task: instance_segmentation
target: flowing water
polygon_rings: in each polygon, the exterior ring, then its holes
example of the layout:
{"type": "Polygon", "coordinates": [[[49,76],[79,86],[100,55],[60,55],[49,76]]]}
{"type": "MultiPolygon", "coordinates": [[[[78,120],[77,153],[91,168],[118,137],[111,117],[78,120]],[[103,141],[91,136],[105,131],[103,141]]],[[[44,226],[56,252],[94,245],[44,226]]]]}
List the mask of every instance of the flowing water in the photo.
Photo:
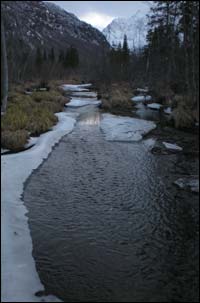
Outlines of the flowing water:
{"type": "MultiPolygon", "coordinates": [[[[92,106],[88,106],[73,111],[81,113],[78,122],[73,132],[62,139],[45,162],[32,174],[25,186],[24,201],[29,211],[28,215],[33,243],[33,255],[35,259],[38,272],[47,292],[55,295],[66,302],[198,302],[198,195],[177,189],[172,183],[185,167],[178,168],[179,154],[160,156],[151,154],[144,140],[140,142],[131,143],[111,142],[106,141],[99,127],[101,116],[100,110],[92,106]]],[[[191,162],[188,169],[195,171],[195,163],[191,162]]]]}

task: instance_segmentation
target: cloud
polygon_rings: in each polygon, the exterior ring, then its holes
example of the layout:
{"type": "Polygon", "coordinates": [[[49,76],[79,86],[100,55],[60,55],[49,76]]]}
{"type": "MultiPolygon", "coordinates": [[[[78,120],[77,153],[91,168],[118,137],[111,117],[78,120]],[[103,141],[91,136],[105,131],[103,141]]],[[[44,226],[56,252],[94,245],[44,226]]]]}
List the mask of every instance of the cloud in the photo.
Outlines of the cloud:
{"type": "Polygon", "coordinates": [[[100,30],[104,29],[115,17],[100,13],[94,12],[89,12],[79,17],[81,20],[86,22],[99,29],[100,30]]]}

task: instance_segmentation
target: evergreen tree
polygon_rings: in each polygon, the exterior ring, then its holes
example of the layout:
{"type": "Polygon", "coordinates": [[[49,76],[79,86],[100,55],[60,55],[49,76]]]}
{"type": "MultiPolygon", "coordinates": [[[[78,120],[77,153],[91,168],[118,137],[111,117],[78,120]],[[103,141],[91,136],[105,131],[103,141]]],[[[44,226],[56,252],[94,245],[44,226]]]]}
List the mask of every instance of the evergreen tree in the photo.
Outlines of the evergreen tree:
{"type": "Polygon", "coordinates": [[[123,65],[125,65],[129,63],[130,55],[127,41],[127,37],[125,34],[124,37],[122,51],[122,57],[123,65]]]}
{"type": "Polygon", "coordinates": [[[63,63],[65,58],[64,52],[65,51],[61,50],[60,49],[58,61],[61,63],[63,63]]]}
{"type": "Polygon", "coordinates": [[[67,67],[74,68],[78,67],[79,63],[79,57],[78,50],[74,47],[71,46],[66,52],[66,54],[64,60],[64,67],[69,68],[67,67]]]}
{"type": "Polygon", "coordinates": [[[78,51],[75,47],[71,47],[70,50],[70,56],[71,64],[70,64],[72,68],[76,68],[79,64],[79,56],[78,51]]]}
{"type": "Polygon", "coordinates": [[[43,59],[42,60],[42,55],[40,47],[38,47],[36,51],[36,65],[37,67],[41,67],[43,59]]]}
{"type": "Polygon", "coordinates": [[[190,99],[198,99],[199,91],[199,28],[199,1],[154,1],[154,5],[151,10],[151,14],[149,18],[149,22],[150,30],[147,38],[148,44],[147,60],[149,68],[148,69],[150,79],[155,82],[156,78],[164,82],[165,86],[171,87],[172,83],[176,81],[176,86],[183,92],[194,96],[190,99]]]}
{"type": "Polygon", "coordinates": [[[65,68],[71,67],[70,66],[70,56],[69,49],[67,49],[65,54],[63,64],[65,68]]]}
{"type": "Polygon", "coordinates": [[[53,62],[55,61],[55,56],[54,49],[52,46],[49,56],[50,61],[53,62]]]}
{"type": "Polygon", "coordinates": [[[47,60],[47,56],[46,49],[44,49],[43,54],[43,61],[46,61],[47,60]]]}

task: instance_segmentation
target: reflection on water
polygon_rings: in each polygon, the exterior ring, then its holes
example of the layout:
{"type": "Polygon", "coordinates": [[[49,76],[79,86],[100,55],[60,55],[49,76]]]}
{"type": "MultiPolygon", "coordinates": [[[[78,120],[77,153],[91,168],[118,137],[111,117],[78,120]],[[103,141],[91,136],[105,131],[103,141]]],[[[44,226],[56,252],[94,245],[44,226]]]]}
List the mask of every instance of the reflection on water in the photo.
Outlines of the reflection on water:
{"type": "Polygon", "coordinates": [[[99,110],[97,109],[93,109],[95,110],[91,110],[87,112],[82,113],[80,116],[80,122],[78,122],[82,125],[91,125],[89,126],[95,125],[99,125],[100,123],[101,116],[99,110]]]}
{"type": "Polygon", "coordinates": [[[84,125],[91,125],[89,126],[95,125],[99,125],[101,117],[101,115],[98,108],[94,105],[95,106],[89,105],[85,106],[76,108],[67,108],[66,107],[65,112],[69,113],[73,113],[78,114],[78,118],[79,124],[84,125]]]}
{"type": "Polygon", "coordinates": [[[156,110],[151,109],[146,106],[142,103],[139,103],[135,106],[136,110],[137,111],[134,111],[137,117],[138,117],[145,120],[161,121],[168,121],[170,117],[170,116],[163,113],[162,111],[156,110]]]}

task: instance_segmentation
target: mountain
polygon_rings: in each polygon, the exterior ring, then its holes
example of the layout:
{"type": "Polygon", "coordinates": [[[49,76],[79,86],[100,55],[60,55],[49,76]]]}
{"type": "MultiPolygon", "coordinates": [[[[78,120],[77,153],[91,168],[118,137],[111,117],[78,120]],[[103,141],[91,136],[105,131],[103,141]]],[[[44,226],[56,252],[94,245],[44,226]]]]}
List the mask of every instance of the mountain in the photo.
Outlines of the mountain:
{"type": "Polygon", "coordinates": [[[44,1],[1,1],[1,12],[3,16],[8,50],[9,60],[13,56],[12,61],[16,62],[24,57],[28,58],[34,55],[38,46],[42,51],[46,50],[48,53],[53,48],[56,55],[61,51],[65,52],[68,47],[72,46],[78,49],[80,57],[86,61],[97,57],[101,52],[103,50],[109,49],[109,44],[104,36],[101,32],[90,25],[80,20],[73,14],[67,12],[58,6],[52,3],[44,1]]]}
{"type": "Polygon", "coordinates": [[[122,46],[123,44],[124,35],[126,34],[127,38],[128,45],[130,49],[136,49],[140,48],[144,46],[146,41],[147,27],[147,19],[138,11],[136,14],[129,18],[117,18],[112,21],[102,32],[105,36],[110,45],[113,45],[117,47],[120,42],[122,46]]]}

